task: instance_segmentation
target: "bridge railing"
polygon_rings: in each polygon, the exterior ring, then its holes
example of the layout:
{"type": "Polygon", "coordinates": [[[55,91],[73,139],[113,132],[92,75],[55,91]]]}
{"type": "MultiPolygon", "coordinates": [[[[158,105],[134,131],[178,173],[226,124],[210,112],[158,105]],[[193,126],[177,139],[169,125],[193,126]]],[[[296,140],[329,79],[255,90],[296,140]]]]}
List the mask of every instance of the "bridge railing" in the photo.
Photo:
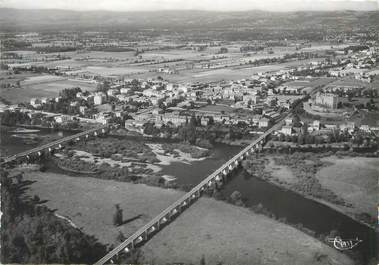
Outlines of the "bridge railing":
{"type": "Polygon", "coordinates": [[[109,127],[113,125],[104,125],[99,127],[98,127],[85,131],[69,136],[59,139],[43,145],[36,147],[20,153],[6,157],[5,157],[3,162],[2,163],[2,164],[11,162],[12,161],[19,158],[29,155],[33,153],[36,153],[45,149],[47,149],[58,145],[71,140],[82,137],[88,134],[90,134],[109,127]]]}

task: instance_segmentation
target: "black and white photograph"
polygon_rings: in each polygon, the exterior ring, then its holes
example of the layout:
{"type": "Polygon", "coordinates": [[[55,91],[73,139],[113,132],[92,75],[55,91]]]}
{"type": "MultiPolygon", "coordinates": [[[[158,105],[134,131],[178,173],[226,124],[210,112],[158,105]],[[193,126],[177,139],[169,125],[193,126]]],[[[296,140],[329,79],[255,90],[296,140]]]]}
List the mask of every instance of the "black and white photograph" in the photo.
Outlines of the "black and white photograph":
{"type": "Polygon", "coordinates": [[[0,264],[181,265],[379,265],[379,0],[21,0],[0,0],[0,264]]]}

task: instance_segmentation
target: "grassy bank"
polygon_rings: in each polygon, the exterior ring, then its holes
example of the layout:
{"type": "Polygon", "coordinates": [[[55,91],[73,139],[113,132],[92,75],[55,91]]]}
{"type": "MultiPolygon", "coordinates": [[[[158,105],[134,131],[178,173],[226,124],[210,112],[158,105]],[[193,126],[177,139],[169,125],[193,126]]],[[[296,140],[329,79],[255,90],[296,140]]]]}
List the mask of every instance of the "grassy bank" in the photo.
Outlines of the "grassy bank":
{"type": "Polygon", "coordinates": [[[118,238],[120,231],[125,236],[129,236],[146,223],[175,200],[180,197],[182,193],[171,189],[163,189],[146,185],[84,177],[72,177],[62,174],[46,173],[38,171],[25,172],[25,179],[32,181],[38,181],[38,185],[32,185],[27,194],[31,196],[37,195],[47,200],[46,204],[49,208],[58,209],[55,213],[70,218],[75,225],[81,228],[87,234],[93,234],[104,244],[114,244],[118,242],[118,238]],[[112,222],[114,207],[118,202],[124,213],[124,218],[125,224],[119,227],[115,227],[112,222]]]}
{"type": "Polygon", "coordinates": [[[351,205],[349,208],[338,206],[344,211],[364,221],[374,223],[377,215],[377,209],[376,205],[378,192],[377,188],[377,184],[379,173],[379,161],[377,158],[357,157],[347,157],[339,158],[335,156],[331,156],[320,159],[324,162],[326,161],[332,164],[322,168],[316,173],[316,177],[322,185],[328,188],[351,205]]]}
{"type": "Polygon", "coordinates": [[[208,198],[202,198],[194,205],[188,209],[171,224],[155,236],[142,247],[143,263],[165,264],[170,263],[201,264],[203,259],[205,264],[311,264],[354,264],[349,258],[315,239],[294,228],[271,219],[263,215],[256,214],[247,209],[228,204],[208,198]]]}
{"type": "Polygon", "coordinates": [[[351,157],[345,157],[342,159],[338,159],[329,153],[305,153],[282,154],[261,154],[254,158],[244,161],[243,166],[249,173],[257,177],[298,193],[312,199],[316,200],[356,219],[369,224],[374,224],[376,200],[375,201],[377,175],[378,171],[374,164],[377,158],[351,157]],[[370,168],[367,163],[373,163],[370,168]]]}
{"type": "MultiPolygon", "coordinates": [[[[244,264],[328,264],[353,264],[350,259],[310,236],[294,228],[244,208],[207,198],[201,198],[197,203],[189,208],[172,223],[166,227],[141,248],[140,255],[137,259],[138,263],[163,264],[177,262],[182,262],[198,264],[204,254],[205,264],[244,264]]],[[[129,236],[183,194],[183,192],[167,189],[162,189],[139,184],[123,183],[114,181],[80,177],[71,177],[64,175],[33,171],[26,175],[29,180],[38,180],[39,185],[35,185],[27,194],[32,196],[36,194],[48,200],[47,205],[51,208],[56,208],[58,214],[69,217],[76,226],[81,227],[84,232],[95,235],[103,244],[116,244],[120,242],[120,231],[124,237],[129,236]],[[117,228],[112,223],[112,215],[117,202],[123,210],[125,223],[117,228]]]]}
{"type": "Polygon", "coordinates": [[[24,196],[37,184],[31,185],[33,183],[20,177],[14,178],[9,176],[7,172],[1,170],[1,209],[2,213],[1,224],[1,261],[3,264],[16,263],[92,263],[107,252],[104,245],[98,243],[95,237],[86,235],[80,230],[72,226],[68,221],[61,218],[52,210],[45,205],[46,201],[42,201],[38,195],[30,198],[24,196]]]}

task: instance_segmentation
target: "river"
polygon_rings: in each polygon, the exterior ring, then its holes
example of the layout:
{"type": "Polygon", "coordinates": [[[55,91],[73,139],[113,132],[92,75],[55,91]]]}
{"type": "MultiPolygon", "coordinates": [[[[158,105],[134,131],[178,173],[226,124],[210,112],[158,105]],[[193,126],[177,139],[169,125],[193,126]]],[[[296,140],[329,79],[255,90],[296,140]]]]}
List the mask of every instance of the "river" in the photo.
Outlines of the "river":
{"type": "MultiPolygon", "coordinates": [[[[324,205],[309,199],[303,197],[291,191],[284,190],[274,185],[251,176],[242,169],[239,169],[223,189],[222,192],[227,198],[234,191],[239,191],[242,195],[245,203],[248,207],[260,203],[267,209],[278,217],[286,218],[287,222],[291,224],[302,224],[304,227],[313,231],[318,235],[322,234],[327,235],[333,230],[337,230],[339,236],[344,239],[353,239],[358,238],[364,241],[355,248],[362,256],[365,262],[376,254],[376,234],[374,230],[324,205]]],[[[179,162],[174,162],[169,165],[161,165],[162,169],[161,173],[177,177],[178,184],[185,185],[195,185],[237,153],[241,148],[221,144],[217,144],[212,151],[212,155],[208,158],[204,160],[191,162],[191,164],[179,162]]],[[[14,128],[1,128],[1,151],[9,155],[29,149],[39,144],[25,144],[19,138],[12,136],[14,128]]],[[[61,137],[71,134],[70,132],[54,131],[44,129],[35,134],[39,136],[53,135],[61,137]]],[[[137,141],[168,142],[161,140],[146,140],[134,137],[133,140],[137,141]]],[[[52,167],[51,162],[48,167],[52,167]]],[[[58,169],[49,169],[55,171],[58,169]]]]}

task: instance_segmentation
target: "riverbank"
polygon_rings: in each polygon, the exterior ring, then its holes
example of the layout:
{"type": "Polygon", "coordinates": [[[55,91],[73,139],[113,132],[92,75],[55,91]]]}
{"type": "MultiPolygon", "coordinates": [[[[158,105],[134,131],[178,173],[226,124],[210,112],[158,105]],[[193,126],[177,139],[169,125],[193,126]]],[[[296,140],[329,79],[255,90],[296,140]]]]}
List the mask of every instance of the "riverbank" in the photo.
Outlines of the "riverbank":
{"type": "Polygon", "coordinates": [[[98,138],[83,142],[71,147],[67,147],[62,154],[56,154],[53,159],[56,165],[63,170],[80,173],[91,172],[97,172],[92,177],[122,181],[143,183],[155,186],[173,187],[175,178],[168,178],[165,173],[161,173],[163,166],[178,162],[190,165],[195,161],[202,161],[210,155],[210,150],[182,143],[146,143],[143,141],[136,141],[111,137],[106,138],[98,138]]]}
{"type": "Polygon", "coordinates": [[[155,236],[141,248],[144,263],[153,263],[163,264],[172,263],[199,264],[203,258],[206,264],[292,264],[345,264],[353,264],[352,260],[328,246],[296,229],[259,214],[255,214],[248,209],[235,206],[208,198],[202,198],[183,213],[171,224],[155,236]]]}
{"type": "MultiPolygon", "coordinates": [[[[330,264],[354,264],[349,258],[317,240],[296,229],[262,215],[256,214],[246,209],[208,198],[202,198],[174,221],[157,234],[141,248],[145,262],[162,264],[175,262],[198,263],[203,254],[207,264],[216,264],[221,261],[231,264],[253,264],[257,263],[284,264],[325,264],[330,261],[330,264]],[[287,246],[290,241],[292,246],[287,246]]],[[[26,179],[39,182],[33,186],[27,195],[37,195],[48,200],[46,205],[53,209],[58,209],[57,214],[66,216],[86,233],[95,235],[104,244],[117,244],[120,232],[126,237],[128,237],[183,194],[181,191],[151,187],[144,185],[81,177],[71,177],[60,174],[45,173],[35,171],[25,174],[26,179]],[[125,224],[119,227],[114,227],[112,223],[112,216],[115,203],[119,203],[124,213],[125,224]]]]}
{"type": "Polygon", "coordinates": [[[340,160],[328,153],[319,154],[309,153],[295,153],[291,155],[261,154],[252,160],[248,160],[243,163],[245,169],[251,174],[259,178],[285,189],[293,191],[305,197],[316,201],[326,205],[358,221],[367,225],[373,226],[375,222],[376,210],[376,185],[378,171],[375,165],[376,158],[356,157],[344,157],[340,160]],[[371,167],[366,163],[372,163],[371,167]],[[343,169],[339,166],[346,167],[343,169]],[[350,163],[350,167],[346,166],[350,163]]]}
{"type": "MultiPolygon", "coordinates": [[[[164,133],[157,135],[149,135],[144,133],[140,130],[130,126],[127,129],[121,128],[112,131],[110,135],[117,136],[125,136],[140,137],[146,139],[155,139],[166,140],[170,141],[183,142],[183,140],[176,134],[169,136],[164,133]]],[[[199,137],[196,141],[196,145],[203,148],[211,148],[215,144],[223,144],[233,146],[237,146],[242,147],[246,146],[252,142],[256,137],[251,137],[249,134],[249,137],[245,139],[231,139],[225,138],[219,137],[221,138],[215,138],[212,143],[204,138],[199,137]]]]}
{"type": "Polygon", "coordinates": [[[355,216],[362,220],[370,218],[375,220],[377,216],[377,208],[376,206],[378,193],[377,184],[379,173],[379,162],[378,158],[357,157],[341,157],[331,156],[320,159],[323,161],[327,161],[333,165],[322,168],[316,173],[316,177],[322,185],[327,187],[350,204],[353,206],[351,207],[338,207],[350,215],[355,216]]]}
{"type": "Polygon", "coordinates": [[[165,165],[169,165],[173,162],[179,162],[189,164],[194,161],[200,161],[205,159],[210,153],[208,149],[201,148],[196,146],[192,146],[187,144],[179,144],[175,143],[169,144],[145,143],[152,151],[160,162],[157,164],[165,165]]]}

